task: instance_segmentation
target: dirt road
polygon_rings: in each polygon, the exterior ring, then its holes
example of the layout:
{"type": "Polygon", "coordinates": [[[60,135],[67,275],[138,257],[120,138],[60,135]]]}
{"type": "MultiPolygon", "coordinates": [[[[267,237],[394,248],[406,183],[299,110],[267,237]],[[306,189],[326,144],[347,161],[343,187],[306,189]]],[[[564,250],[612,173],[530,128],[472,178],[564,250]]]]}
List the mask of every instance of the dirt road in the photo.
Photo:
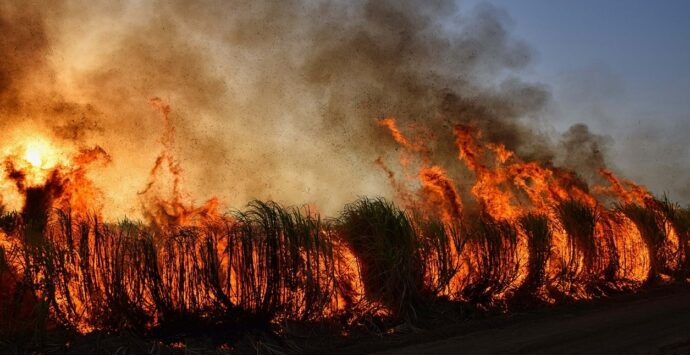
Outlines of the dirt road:
{"type": "Polygon", "coordinates": [[[684,287],[620,300],[620,302],[606,302],[595,305],[568,308],[524,316],[514,320],[507,320],[494,326],[478,330],[465,329],[455,336],[441,340],[410,345],[386,350],[382,354],[554,354],[562,355],[569,354],[690,354],[690,288],[684,287]]]}

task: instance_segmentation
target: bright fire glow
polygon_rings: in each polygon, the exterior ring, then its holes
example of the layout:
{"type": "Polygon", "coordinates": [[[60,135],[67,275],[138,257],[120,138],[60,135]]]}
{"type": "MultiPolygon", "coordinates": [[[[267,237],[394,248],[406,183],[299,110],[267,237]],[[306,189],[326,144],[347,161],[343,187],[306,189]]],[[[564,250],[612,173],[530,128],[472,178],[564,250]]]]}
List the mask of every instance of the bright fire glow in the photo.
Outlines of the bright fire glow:
{"type": "Polygon", "coordinates": [[[45,182],[51,170],[62,164],[61,154],[49,140],[43,137],[36,136],[25,139],[25,142],[20,143],[23,151],[21,155],[24,164],[20,161],[21,166],[18,167],[27,172],[27,182],[31,185],[37,185],[45,182]]]}
{"type": "MultiPolygon", "coordinates": [[[[5,192],[14,192],[21,203],[30,206],[20,217],[44,228],[42,236],[66,254],[64,272],[54,277],[59,281],[53,307],[83,334],[102,327],[98,319],[102,297],[110,291],[110,276],[122,285],[119,297],[127,298],[149,316],[144,325],[155,326],[162,314],[156,304],[198,312],[231,304],[255,312],[272,312],[275,320],[291,317],[324,317],[372,313],[382,317],[395,314],[398,300],[376,292],[380,265],[360,253],[350,231],[338,225],[321,225],[319,214],[310,209],[292,214],[262,203],[249,214],[219,215],[218,200],[212,199],[199,208],[189,201],[181,186],[181,167],[173,152],[174,127],[169,117],[170,107],[158,98],[150,102],[159,111],[164,127],[161,152],[156,160],[145,189],[139,194],[152,227],[101,223],[102,191],[89,179],[88,170],[110,162],[110,155],[100,146],[78,149],[38,134],[19,134],[1,154],[0,179],[1,203],[12,201],[5,192]],[[69,212],[69,218],[43,225],[52,212],[50,208],[69,212]],[[109,268],[103,260],[130,270],[122,273],[109,268]],[[158,299],[159,290],[171,290],[166,300],[158,299]],[[156,276],[148,278],[137,271],[144,267],[156,276]],[[155,231],[161,242],[147,239],[149,231],[155,231]],[[265,227],[265,218],[276,218],[275,226],[265,227]],[[197,278],[198,270],[207,270],[212,275],[197,278]],[[151,258],[139,258],[139,252],[151,253],[151,258]],[[80,233],[79,241],[73,237],[73,230],[80,233]],[[94,294],[83,292],[85,286],[94,294]]],[[[415,134],[406,137],[393,118],[379,121],[400,146],[401,182],[379,157],[375,163],[383,169],[410,214],[404,216],[418,245],[403,251],[422,266],[410,276],[415,292],[434,294],[458,301],[497,305],[525,295],[553,303],[559,298],[586,299],[605,294],[590,284],[622,289],[674,275],[686,262],[682,246],[687,245],[688,233],[677,231],[672,219],[643,187],[617,177],[610,171],[601,171],[609,185],[588,188],[574,173],[537,161],[526,161],[503,145],[487,141],[475,127],[454,126],[456,158],[449,162],[435,162],[426,138],[415,134]],[[452,177],[455,166],[465,167],[474,177],[474,183],[464,186],[452,177]],[[606,207],[598,198],[609,196],[623,207],[606,207]]],[[[24,240],[19,229],[14,236],[0,234],[0,245],[6,250],[19,250],[24,240]]],[[[18,280],[27,262],[45,263],[39,253],[36,260],[16,258],[12,268],[18,280]]]]}
{"type": "Polygon", "coordinates": [[[0,149],[0,178],[1,200],[5,208],[12,209],[21,209],[24,202],[24,198],[21,190],[25,188],[41,186],[45,184],[53,172],[62,168],[70,166],[70,155],[73,150],[64,145],[59,144],[48,136],[38,132],[30,132],[26,130],[18,130],[9,134],[0,149]]]}
{"type": "Polygon", "coordinates": [[[24,159],[35,168],[44,169],[50,169],[56,166],[58,162],[58,155],[55,150],[51,145],[51,144],[42,138],[34,138],[26,145],[25,150],[24,159]]]}
{"type": "Polygon", "coordinates": [[[26,160],[34,166],[38,166],[39,167],[42,165],[43,159],[40,151],[29,148],[25,156],[26,160]]]}

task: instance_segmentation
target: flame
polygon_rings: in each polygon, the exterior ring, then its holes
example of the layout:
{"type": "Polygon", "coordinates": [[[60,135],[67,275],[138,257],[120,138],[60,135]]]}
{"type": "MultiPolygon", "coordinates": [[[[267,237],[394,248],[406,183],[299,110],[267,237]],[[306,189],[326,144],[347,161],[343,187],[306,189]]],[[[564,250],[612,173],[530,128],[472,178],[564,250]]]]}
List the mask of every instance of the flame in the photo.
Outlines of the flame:
{"type": "MultiPolygon", "coordinates": [[[[457,125],[453,129],[458,159],[476,178],[469,190],[474,198],[475,207],[495,221],[510,221],[513,225],[522,216],[532,212],[547,217],[553,245],[546,270],[548,280],[557,280],[565,273],[584,280],[606,272],[612,277],[639,283],[645,281],[650,268],[650,256],[638,226],[624,215],[605,207],[596,196],[612,196],[621,204],[635,204],[656,210],[654,198],[645,188],[627,180],[617,178],[613,172],[603,169],[600,173],[610,185],[589,187],[572,172],[537,161],[524,161],[502,144],[484,140],[480,131],[470,126],[457,125]],[[558,213],[558,207],[568,201],[575,201],[591,209],[597,218],[591,232],[598,258],[595,262],[578,235],[569,235],[558,213]]],[[[422,209],[437,211],[444,222],[458,221],[462,223],[466,217],[460,207],[460,189],[444,168],[432,163],[428,150],[420,139],[407,137],[392,117],[379,122],[403,149],[400,160],[403,170],[409,169],[411,160],[416,159],[420,166],[418,176],[421,187],[422,209]]],[[[515,288],[524,281],[528,266],[529,251],[524,231],[518,228],[516,245],[518,275],[509,288],[515,288]]],[[[665,230],[665,246],[672,254],[679,249],[679,237],[669,222],[662,217],[656,217],[662,221],[660,228],[665,230]]],[[[551,287],[577,298],[589,298],[589,293],[581,285],[557,283],[551,287]]],[[[471,261],[462,273],[469,278],[479,250],[464,252],[471,261]]],[[[396,191],[401,190],[401,184],[394,179],[394,173],[389,167],[379,164],[396,185],[396,191]]],[[[408,191],[397,196],[415,196],[408,191]]],[[[465,287],[466,283],[455,282],[456,287],[465,287]]],[[[494,296],[498,298],[508,295],[507,291],[494,296]]],[[[415,205],[405,200],[404,205],[415,205]]]]}
{"type": "Polygon", "coordinates": [[[59,151],[45,138],[40,136],[38,137],[33,137],[29,139],[24,148],[25,151],[24,156],[25,160],[31,164],[35,168],[43,170],[48,170],[53,168],[60,163],[59,151]]]}
{"type": "MultiPolygon", "coordinates": [[[[53,242],[60,255],[63,280],[49,293],[55,296],[52,316],[84,333],[101,328],[103,311],[99,306],[114,289],[122,298],[138,304],[149,328],[156,325],[173,309],[205,314],[214,309],[240,307],[257,314],[274,308],[273,319],[352,316],[352,321],[361,315],[390,316],[394,310],[383,301],[367,299],[371,287],[361,275],[367,267],[336,225],[321,222],[317,207],[312,205],[293,213],[272,215],[268,224],[253,218],[271,208],[270,203],[248,214],[220,215],[220,201],[214,197],[199,206],[192,202],[183,187],[183,169],[175,154],[175,132],[170,105],[156,97],[150,101],[161,120],[161,149],[151,168],[148,181],[139,195],[149,225],[136,227],[126,223],[118,226],[102,221],[102,194],[88,173],[112,160],[102,147],[75,147],[39,134],[22,134],[3,150],[4,165],[0,186],[5,204],[9,191],[19,196],[26,229],[16,233],[0,231],[0,248],[16,251],[36,239],[53,242]],[[155,278],[158,288],[147,289],[148,278],[155,278]],[[295,273],[283,277],[283,267],[295,273]],[[121,266],[135,271],[110,270],[121,266]]],[[[632,284],[635,288],[650,280],[653,273],[667,273],[681,263],[677,260],[684,238],[647,190],[606,170],[600,171],[608,186],[589,186],[574,173],[541,161],[527,161],[501,143],[488,141],[477,128],[459,124],[447,132],[457,153],[451,161],[434,161],[428,134],[399,126],[393,117],[377,121],[401,148],[399,155],[400,175],[381,156],[373,162],[385,173],[417,239],[412,244],[423,272],[418,283],[439,297],[490,304],[505,302],[526,289],[529,279],[537,280],[533,295],[551,303],[563,296],[578,299],[595,297],[598,286],[619,287],[632,284]],[[534,239],[537,233],[521,222],[529,215],[546,220],[542,250],[534,239]],[[641,206],[647,214],[636,216],[601,202],[611,198],[622,206],[641,206]],[[563,213],[563,205],[581,209],[584,223],[574,225],[563,213]],[[652,221],[652,229],[646,227],[641,217],[652,221]],[[440,229],[428,228],[438,220],[440,229]]],[[[0,275],[2,282],[12,288],[24,275],[23,259],[16,257],[0,275]]],[[[42,271],[34,275],[39,286],[49,273],[42,271]]],[[[26,299],[47,295],[39,288],[26,299]]]]}
{"type": "Polygon", "coordinates": [[[214,197],[201,206],[196,206],[192,203],[186,203],[189,199],[182,189],[181,183],[183,170],[174,154],[174,147],[175,129],[170,116],[172,111],[170,105],[158,97],[154,97],[149,100],[150,105],[158,112],[163,123],[163,134],[160,140],[162,149],[157,157],[149,175],[149,179],[144,190],[138,193],[142,199],[143,208],[148,220],[160,227],[166,227],[198,223],[200,219],[209,219],[218,215],[218,209],[221,201],[214,197]],[[162,191],[168,187],[168,191],[162,191]]]}
{"type": "Polygon", "coordinates": [[[27,146],[27,151],[25,155],[25,159],[34,167],[42,168],[44,163],[43,157],[44,153],[44,147],[33,145],[28,147],[27,146]]]}
{"type": "Polygon", "coordinates": [[[5,165],[12,165],[12,169],[23,172],[24,183],[30,186],[37,186],[45,183],[52,171],[57,168],[66,164],[67,160],[66,152],[59,150],[53,142],[44,136],[34,134],[34,135],[22,137],[16,142],[5,149],[5,165]]]}
{"type": "Polygon", "coordinates": [[[454,225],[461,219],[462,205],[461,199],[453,180],[447,177],[447,173],[439,166],[431,166],[433,167],[424,168],[420,171],[419,176],[421,182],[427,199],[427,204],[433,205],[437,206],[436,211],[442,216],[442,220],[448,225],[454,225]]]}

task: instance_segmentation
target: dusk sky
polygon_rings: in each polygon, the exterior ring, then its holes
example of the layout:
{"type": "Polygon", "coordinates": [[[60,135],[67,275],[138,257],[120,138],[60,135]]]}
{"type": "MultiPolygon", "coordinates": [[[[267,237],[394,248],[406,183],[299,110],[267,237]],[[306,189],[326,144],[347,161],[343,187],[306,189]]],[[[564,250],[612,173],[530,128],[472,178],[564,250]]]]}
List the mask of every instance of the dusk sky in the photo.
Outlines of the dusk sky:
{"type": "MultiPolygon", "coordinates": [[[[554,97],[552,109],[548,116],[558,130],[563,131],[573,123],[584,122],[596,133],[611,136],[613,140],[609,150],[609,163],[630,178],[645,184],[657,194],[666,192],[685,203],[690,203],[690,149],[686,143],[690,133],[690,1],[653,1],[649,0],[619,1],[600,1],[594,0],[568,1],[530,0],[525,1],[491,0],[489,4],[504,10],[512,20],[511,33],[525,42],[535,51],[533,63],[520,75],[525,79],[540,82],[549,86],[554,97]]],[[[482,1],[467,1],[461,4],[461,9],[469,10],[482,1]]]]}

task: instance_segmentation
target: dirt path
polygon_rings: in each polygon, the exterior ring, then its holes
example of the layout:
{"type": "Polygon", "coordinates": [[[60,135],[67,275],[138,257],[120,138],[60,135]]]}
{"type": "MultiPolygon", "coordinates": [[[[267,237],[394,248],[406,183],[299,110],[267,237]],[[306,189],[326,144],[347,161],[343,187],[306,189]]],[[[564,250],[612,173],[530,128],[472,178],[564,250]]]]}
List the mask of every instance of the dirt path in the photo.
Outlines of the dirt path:
{"type": "Polygon", "coordinates": [[[466,330],[451,338],[386,350],[383,354],[523,354],[690,354],[690,289],[684,288],[613,302],[606,302],[595,306],[578,307],[528,316],[516,321],[507,321],[490,328],[476,331],[466,330]]]}

